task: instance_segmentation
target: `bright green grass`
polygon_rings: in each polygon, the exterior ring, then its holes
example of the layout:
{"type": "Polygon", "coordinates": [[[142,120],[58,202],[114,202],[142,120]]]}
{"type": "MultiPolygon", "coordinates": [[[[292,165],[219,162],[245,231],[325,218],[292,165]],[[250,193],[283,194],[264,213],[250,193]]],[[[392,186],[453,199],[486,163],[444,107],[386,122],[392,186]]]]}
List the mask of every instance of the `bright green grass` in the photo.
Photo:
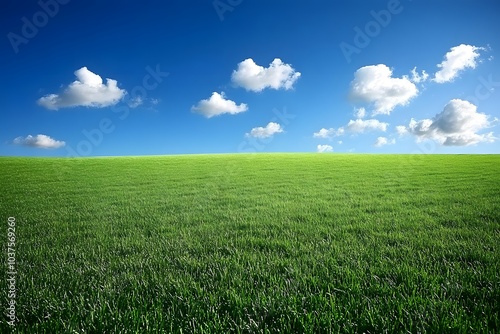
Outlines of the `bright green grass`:
{"type": "MultiPolygon", "coordinates": [[[[66,159],[0,158],[0,210],[4,264],[6,260],[7,217],[14,216],[17,221],[17,331],[28,333],[171,333],[354,333],[414,332],[452,333],[495,332],[500,326],[500,155],[398,155],[262,154],[258,155],[215,155],[150,157],[66,159]]],[[[2,273],[2,313],[8,304],[4,269],[2,273]]],[[[0,332],[9,330],[4,316],[0,332]]]]}

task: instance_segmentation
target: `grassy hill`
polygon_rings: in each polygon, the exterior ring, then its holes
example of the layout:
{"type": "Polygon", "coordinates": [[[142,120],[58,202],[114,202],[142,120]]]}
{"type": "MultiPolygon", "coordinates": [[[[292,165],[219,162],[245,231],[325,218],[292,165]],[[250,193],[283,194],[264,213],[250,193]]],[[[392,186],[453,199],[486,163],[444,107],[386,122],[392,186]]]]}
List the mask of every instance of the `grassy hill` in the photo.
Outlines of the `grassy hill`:
{"type": "MultiPolygon", "coordinates": [[[[337,333],[428,332],[453,333],[493,332],[500,327],[500,155],[363,155],[317,154],[238,154],[149,157],[81,158],[0,158],[0,215],[5,228],[1,238],[6,262],[8,216],[16,219],[16,329],[20,332],[143,333],[147,332],[184,333],[302,333],[337,333]]],[[[7,284],[3,283],[2,308],[8,307],[7,284]]],[[[9,325],[3,317],[0,332],[6,332],[9,325]]],[[[5,282],[8,274],[3,269],[0,278],[5,282]]]]}

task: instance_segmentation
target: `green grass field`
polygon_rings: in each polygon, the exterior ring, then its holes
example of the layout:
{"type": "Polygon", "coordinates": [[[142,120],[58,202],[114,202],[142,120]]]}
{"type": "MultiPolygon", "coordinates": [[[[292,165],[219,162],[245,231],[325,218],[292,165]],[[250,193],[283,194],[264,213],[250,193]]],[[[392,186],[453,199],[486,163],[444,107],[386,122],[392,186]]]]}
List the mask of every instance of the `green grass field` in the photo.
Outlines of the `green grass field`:
{"type": "MultiPolygon", "coordinates": [[[[16,218],[16,331],[26,333],[382,333],[410,332],[455,333],[493,333],[500,328],[500,155],[431,155],[237,154],[151,157],[95,158],[0,158],[1,183],[0,208],[2,223],[3,264],[7,262],[7,228],[10,215],[16,218]]],[[[1,272],[3,314],[8,306],[6,269],[1,272]]],[[[3,316],[0,332],[8,332],[7,318],[3,316]]]]}

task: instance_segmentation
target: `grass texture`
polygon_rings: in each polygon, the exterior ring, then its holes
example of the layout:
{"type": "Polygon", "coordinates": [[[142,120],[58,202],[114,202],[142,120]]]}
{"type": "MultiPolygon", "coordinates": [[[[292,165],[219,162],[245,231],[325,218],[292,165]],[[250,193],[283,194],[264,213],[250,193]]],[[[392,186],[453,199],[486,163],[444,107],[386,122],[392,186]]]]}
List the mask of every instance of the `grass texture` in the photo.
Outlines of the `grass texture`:
{"type": "MultiPolygon", "coordinates": [[[[89,158],[0,158],[0,216],[5,228],[1,237],[6,264],[7,218],[16,217],[17,319],[14,331],[25,333],[459,333],[494,333],[500,326],[500,155],[363,155],[321,154],[233,154],[217,155],[89,158]]],[[[8,305],[6,269],[1,271],[3,314],[8,305]]],[[[3,316],[0,332],[12,330],[3,316]]]]}

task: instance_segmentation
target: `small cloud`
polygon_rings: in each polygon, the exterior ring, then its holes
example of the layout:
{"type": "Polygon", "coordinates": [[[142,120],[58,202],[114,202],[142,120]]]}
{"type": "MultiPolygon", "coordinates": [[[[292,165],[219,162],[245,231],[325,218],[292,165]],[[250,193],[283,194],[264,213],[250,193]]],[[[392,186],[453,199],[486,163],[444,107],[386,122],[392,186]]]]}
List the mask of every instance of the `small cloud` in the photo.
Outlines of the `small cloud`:
{"type": "Polygon", "coordinates": [[[344,134],[344,129],[342,128],[336,129],[332,128],[326,129],[327,128],[322,128],[317,132],[313,134],[314,139],[315,138],[319,138],[330,139],[337,136],[344,134]]]}
{"type": "Polygon", "coordinates": [[[373,115],[382,114],[390,114],[396,106],[401,105],[403,106],[408,104],[410,100],[418,94],[418,90],[414,83],[409,80],[407,76],[400,78],[396,78],[392,77],[392,70],[384,64],[366,66],[357,70],[354,75],[354,79],[351,83],[350,91],[349,95],[352,100],[374,105],[374,110],[373,115]]]}
{"type": "Polygon", "coordinates": [[[41,98],[36,102],[40,105],[51,110],[58,110],[59,108],[85,106],[90,107],[101,108],[117,104],[125,95],[126,91],[117,87],[117,81],[112,79],[106,79],[106,84],[103,84],[102,78],[98,75],[88,70],[87,67],[83,67],[73,73],[78,79],[72,83],[60,94],[50,94],[41,98]]]}
{"type": "Polygon", "coordinates": [[[343,141],[339,141],[337,142],[339,145],[343,144],[343,141]]]}
{"type": "MultiPolygon", "coordinates": [[[[350,120],[345,127],[341,127],[337,129],[333,128],[323,128],[313,134],[313,137],[316,138],[331,139],[335,137],[344,135],[347,132],[354,134],[358,134],[367,132],[372,131],[380,131],[385,132],[389,124],[384,122],[381,122],[375,119],[369,119],[365,120],[361,119],[357,119],[355,120],[350,120]]],[[[339,144],[343,143],[339,140],[339,144]]]]}
{"type": "Polygon", "coordinates": [[[155,108],[160,102],[160,100],[159,99],[151,98],[147,98],[145,99],[140,96],[137,96],[133,98],[129,98],[125,97],[124,101],[128,106],[130,108],[134,109],[140,107],[144,108],[144,110],[151,110],[156,111],[155,108]]]}
{"type": "Polygon", "coordinates": [[[283,129],[280,124],[272,122],[271,122],[266,125],[266,127],[257,127],[253,128],[250,132],[245,135],[248,137],[263,138],[267,138],[272,136],[277,133],[282,133],[283,129]]]}
{"type": "Polygon", "coordinates": [[[40,134],[35,136],[29,135],[26,137],[18,137],[13,140],[13,144],[18,145],[38,148],[49,149],[54,149],[65,146],[65,141],[60,141],[53,139],[46,135],[40,134]]]}
{"type": "Polygon", "coordinates": [[[346,127],[349,132],[356,133],[363,133],[369,131],[381,131],[385,132],[389,124],[387,123],[381,122],[375,119],[361,120],[363,119],[357,119],[355,120],[350,120],[346,127]]]}
{"type": "Polygon", "coordinates": [[[333,152],[333,147],[329,145],[317,145],[317,151],[318,153],[333,152]]]}
{"type": "Polygon", "coordinates": [[[424,69],[421,74],[419,74],[415,66],[411,71],[411,76],[410,81],[414,83],[417,83],[424,82],[428,79],[429,75],[424,69]]]}
{"type": "Polygon", "coordinates": [[[493,142],[498,139],[494,137],[493,132],[482,134],[477,132],[496,125],[496,119],[490,122],[487,115],[482,113],[477,112],[477,107],[470,102],[458,99],[453,99],[444,107],[443,111],[438,114],[432,119],[425,119],[418,121],[411,119],[409,125],[400,131],[416,136],[418,141],[427,139],[434,140],[442,145],[449,146],[464,146],[473,145],[482,142],[493,142]]]}
{"type": "Polygon", "coordinates": [[[480,55],[479,50],[485,50],[485,48],[462,44],[461,45],[453,47],[446,53],[445,58],[441,63],[436,66],[440,68],[440,70],[436,72],[434,77],[432,80],[438,83],[443,83],[453,81],[465,68],[475,68],[477,64],[477,59],[480,55]]]}
{"type": "Polygon", "coordinates": [[[396,142],[394,138],[389,140],[388,138],[384,137],[378,137],[374,145],[376,147],[381,147],[385,145],[395,144],[396,142]]]}
{"type": "Polygon", "coordinates": [[[405,126],[396,126],[396,130],[399,136],[402,136],[408,133],[408,131],[405,126]]]}
{"type": "Polygon", "coordinates": [[[219,93],[213,92],[210,98],[202,100],[198,102],[197,106],[192,106],[191,111],[201,114],[207,118],[209,118],[223,114],[237,114],[248,110],[247,104],[242,103],[238,106],[234,101],[226,99],[224,92],[219,93]]]}
{"type": "Polygon", "coordinates": [[[232,81],[233,83],[250,91],[259,92],[266,88],[279,89],[283,89],[287,90],[292,88],[294,84],[301,75],[301,73],[296,71],[288,64],[283,63],[279,58],[274,59],[272,63],[267,68],[257,65],[250,57],[238,64],[237,70],[234,70],[232,74],[232,81]]]}
{"type": "Polygon", "coordinates": [[[355,117],[359,119],[361,119],[365,117],[366,115],[366,111],[364,107],[360,107],[362,108],[355,109],[354,114],[355,117]]]}
{"type": "Polygon", "coordinates": [[[142,97],[138,96],[137,97],[130,99],[127,103],[130,108],[135,108],[143,104],[143,100],[142,97]]]}

